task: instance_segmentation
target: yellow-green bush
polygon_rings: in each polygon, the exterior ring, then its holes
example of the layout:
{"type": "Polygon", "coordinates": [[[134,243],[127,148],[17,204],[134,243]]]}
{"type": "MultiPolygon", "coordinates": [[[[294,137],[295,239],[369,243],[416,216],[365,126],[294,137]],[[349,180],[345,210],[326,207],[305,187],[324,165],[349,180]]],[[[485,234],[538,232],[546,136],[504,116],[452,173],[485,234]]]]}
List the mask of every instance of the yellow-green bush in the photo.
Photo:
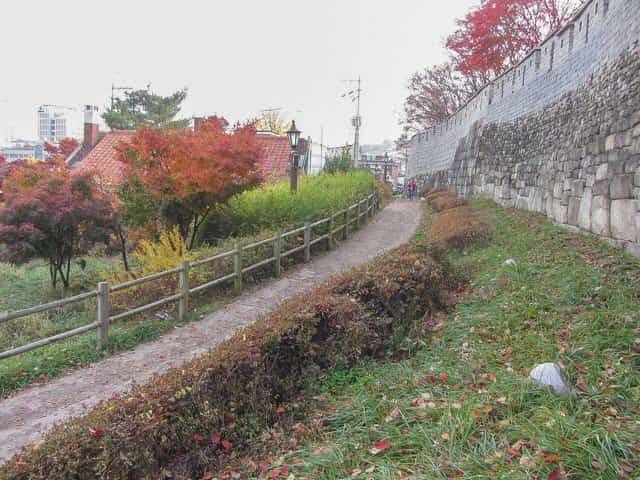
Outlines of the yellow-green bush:
{"type": "Polygon", "coordinates": [[[285,230],[324,218],[358,201],[374,191],[375,184],[374,177],[370,172],[359,170],[326,175],[300,176],[297,194],[291,194],[289,179],[264,185],[259,188],[237,195],[226,205],[214,212],[203,226],[199,238],[201,242],[212,242],[220,238],[250,235],[265,229],[274,230],[285,230]]]}

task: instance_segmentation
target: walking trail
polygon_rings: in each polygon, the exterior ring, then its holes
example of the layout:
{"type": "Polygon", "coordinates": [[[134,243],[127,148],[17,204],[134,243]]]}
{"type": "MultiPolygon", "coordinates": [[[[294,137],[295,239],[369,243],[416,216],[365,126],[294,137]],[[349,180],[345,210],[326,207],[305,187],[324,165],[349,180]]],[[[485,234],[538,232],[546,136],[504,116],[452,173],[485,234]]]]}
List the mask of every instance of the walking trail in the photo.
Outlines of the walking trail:
{"type": "Polygon", "coordinates": [[[204,353],[217,344],[231,337],[235,331],[251,324],[260,316],[269,312],[282,302],[349,268],[363,263],[381,253],[408,241],[418,226],[421,214],[420,201],[396,200],[378,213],[373,219],[340,247],[317,259],[289,270],[280,278],[259,286],[250,287],[232,302],[201,320],[176,329],[162,336],[157,340],[140,345],[131,350],[76,371],[48,383],[17,394],[0,402],[0,463],[9,458],[22,447],[38,440],[55,424],[82,413],[102,400],[109,399],[114,393],[128,391],[133,383],[144,384],[153,377],[204,353]]]}

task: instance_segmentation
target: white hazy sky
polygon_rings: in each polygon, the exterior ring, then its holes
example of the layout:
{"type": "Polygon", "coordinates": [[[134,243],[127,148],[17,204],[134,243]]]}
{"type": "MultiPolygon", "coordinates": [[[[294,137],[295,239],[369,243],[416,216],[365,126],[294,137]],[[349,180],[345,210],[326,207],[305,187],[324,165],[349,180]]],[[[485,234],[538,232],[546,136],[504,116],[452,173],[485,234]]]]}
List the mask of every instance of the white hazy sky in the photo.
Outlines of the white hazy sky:
{"type": "Polygon", "coordinates": [[[232,122],[245,120],[266,108],[281,108],[285,117],[295,119],[304,136],[310,136],[318,143],[323,127],[325,144],[338,145],[354,139],[349,117],[355,114],[355,105],[340,95],[354,86],[343,81],[362,77],[361,113],[363,117],[361,143],[368,144],[398,137],[398,121],[410,73],[445,60],[443,40],[455,27],[455,21],[479,2],[475,0],[324,0],[308,1],[278,0],[183,0],[179,2],[160,0],[111,0],[104,2],[81,0],[2,0],[0,30],[0,145],[12,134],[18,138],[36,139],[36,110],[40,104],[56,104],[78,108],[77,119],[81,125],[81,105],[94,104],[103,112],[111,94],[111,84],[143,89],[149,82],[154,92],[165,96],[185,86],[190,90],[179,117],[219,113],[232,122]]]}

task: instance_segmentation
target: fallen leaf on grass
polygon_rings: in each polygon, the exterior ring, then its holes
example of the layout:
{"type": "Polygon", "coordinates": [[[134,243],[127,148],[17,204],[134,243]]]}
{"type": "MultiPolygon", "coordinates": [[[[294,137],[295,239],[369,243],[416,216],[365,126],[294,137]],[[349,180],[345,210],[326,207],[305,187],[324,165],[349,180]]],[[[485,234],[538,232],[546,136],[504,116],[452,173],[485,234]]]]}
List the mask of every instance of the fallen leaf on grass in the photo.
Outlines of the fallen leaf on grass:
{"type": "Polygon", "coordinates": [[[561,474],[559,470],[555,470],[549,474],[548,479],[549,480],[557,480],[561,478],[561,474]]]}
{"type": "Polygon", "coordinates": [[[370,449],[369,452],[372,455],[376,455],[382,451],[389,449],[392,445],[386,441],[382,440],[375,443],[374,448],[370,449]]]}

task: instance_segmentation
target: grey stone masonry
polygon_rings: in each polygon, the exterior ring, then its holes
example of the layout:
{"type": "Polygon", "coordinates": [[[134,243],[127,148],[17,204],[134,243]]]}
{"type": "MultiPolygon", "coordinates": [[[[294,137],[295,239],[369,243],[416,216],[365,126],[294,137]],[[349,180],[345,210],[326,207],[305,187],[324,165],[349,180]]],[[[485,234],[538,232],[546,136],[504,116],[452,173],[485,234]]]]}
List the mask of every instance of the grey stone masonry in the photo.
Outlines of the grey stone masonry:
{"type": "Polygon", "coordinates": [[[502,204],[541,212],[561,224],[567,224],[618,242],[632,252],[640,252],[640,46],[640,0],[590,0],[568,25],[553,34],[518,65],[488,85],[445,123],[413,137],[409,150],[408,173],[422,189],[443,185],[466,196],[487,196],[502,204]],[[553,62],[549,57],[552,43],[554,50],[553,62]]]}

